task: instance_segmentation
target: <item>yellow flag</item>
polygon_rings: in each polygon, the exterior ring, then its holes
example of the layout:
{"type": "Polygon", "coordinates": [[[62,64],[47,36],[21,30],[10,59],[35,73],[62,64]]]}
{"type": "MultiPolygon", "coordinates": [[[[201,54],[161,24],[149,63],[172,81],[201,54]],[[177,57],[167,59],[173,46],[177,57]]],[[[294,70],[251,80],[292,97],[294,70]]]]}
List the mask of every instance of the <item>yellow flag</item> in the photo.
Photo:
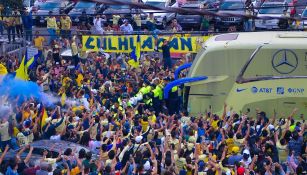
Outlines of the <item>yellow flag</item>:
{"type": "Polygon", "coordinates": [[[128,64],[134,68],[138,68],[139,66],[139,62],[134,60],[135,59],[130,59],[128,62],[128,64]]]}
{"type": "Polygon", "coordinates": [[[29,80],[29,78],[26,66],[25,65],[25,56],[24,56],[21,63],[20,64],[19,68],[16,70],[16,75],[15,77],[22,80],[29,80]]]}
{"type": "Polygon", "coordinates": [[[80,73],[79,73],[76,79],[77,85],[80,87],[82,84],[83,79],[83,75],[80,73]]]}
{"type": "Polygon", "coordinates": [[[61,105],[64,106],[66,101],[66,93],[64,91],[61,96],[61,105]]]}
{"type": "Polygon", "coordinates": [[[8,73],[7,68],[2,64],[0,64],[0,75],[4,75],[8,73]]]}
{"type": "Polygon", "coordinates": [[[34,57],[33,57],[27,61],[26,64],[26,69],[28,69],[34,61],[34,57]]]}
{"type": "Polygon", "coordinates": [[[44,111],[42,111],[43,115],[42,113],[41,124],[41,128],[44,128],[42,127],[46,125],[46,120],[48,117],[47,112],[45,108],[41,109],[44,111]]]}

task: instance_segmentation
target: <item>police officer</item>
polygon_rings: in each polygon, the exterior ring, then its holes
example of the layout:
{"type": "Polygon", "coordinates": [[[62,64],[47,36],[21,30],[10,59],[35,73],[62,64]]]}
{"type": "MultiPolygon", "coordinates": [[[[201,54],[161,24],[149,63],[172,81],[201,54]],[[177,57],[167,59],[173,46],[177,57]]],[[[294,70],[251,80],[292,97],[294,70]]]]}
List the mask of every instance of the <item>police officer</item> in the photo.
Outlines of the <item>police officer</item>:
{"type": "Polygon", "coordinates": [[[161,112],[163,100],[163,87],[161,83],[160,85],[160,81],[159,78],[157,78],[153,80],[153,85],[154,89],[152,90],[153,94],[152,103],[153,101],[153,107],[155,111],[155,115],[157,115],[161,112]]]}

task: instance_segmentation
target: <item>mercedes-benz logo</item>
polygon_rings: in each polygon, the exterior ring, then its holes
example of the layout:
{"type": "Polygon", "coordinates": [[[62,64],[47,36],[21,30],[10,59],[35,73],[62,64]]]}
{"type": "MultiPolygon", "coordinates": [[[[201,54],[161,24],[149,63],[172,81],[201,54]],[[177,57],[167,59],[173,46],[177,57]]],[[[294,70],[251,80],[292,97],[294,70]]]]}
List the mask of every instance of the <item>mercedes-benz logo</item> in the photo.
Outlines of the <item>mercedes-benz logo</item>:
{"type": "Polygon", "coordinates": [[[281,49],[283,50],[278,50],[278,51],[274,53],[272,60],[272,66],[278,73],[283,74],[288,74],[292,72],[297,68],[298,64],[298,58],[296,54],[292,50],[286,49],[281,49]]]}

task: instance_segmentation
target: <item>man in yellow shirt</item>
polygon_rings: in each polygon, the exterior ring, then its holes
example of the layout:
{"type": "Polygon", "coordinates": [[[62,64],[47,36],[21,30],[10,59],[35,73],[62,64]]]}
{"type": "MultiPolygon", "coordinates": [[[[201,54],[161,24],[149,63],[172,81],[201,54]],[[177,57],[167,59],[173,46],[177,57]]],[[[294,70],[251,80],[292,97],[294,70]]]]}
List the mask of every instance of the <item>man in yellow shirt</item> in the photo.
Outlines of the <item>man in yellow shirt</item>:
{"type": "Polygon", "coordinates": [[[16,10],[14,13],[14,19],[16,30],[17,36],[18,38],[22,38],[23,30],[21,18],[19,10],[16,10]]]}
{"type": "Polygon", "coordinates": [[[34,46],[38,49],[38,56],[41,57],[43,52],[43,45],[45,41],[45,38],[43,36],[39,36],[39,31],[36,31],[35,34],[34,42],[34,46]]]}
{"type": "Polygon", "coordinates": [[[50,45],[52,41],[56,39],[57,38],[56,33],[57,25],[56,18],[53,16],[52,15],[53,12],[51,11],[49,11],[49,15],[46,19],[47,23],[47,30],[50,36],[50,38],[48,42],[48,45],[50,45]]]}
{"type": "Polygon", "coordinates": [[[72,52],[72,56],[74,64],[76,67],[79,63],[78,48],[76,42],[76,37],[75,35],[72,39],[71,48],[72,52]]]}
{"type": "Polygon", "coordinates": [[[66,14],[60,18],[61,30],[61,34],[63,38],[72,38],[70,37],[71,33],[71,22],[72,24],[70,17],[66,14]]]}
{"type": "Polygon", "coordinates": [[[15,20],[13,16],[12,18],[12,14],[6,14],[9,16],[4,17],[3,22],[4,20],[4,25],[7,30],[9,43],[11,42],[11,34],[13,38],[13,42],[15,42],[15,20]]]}
{"type": "Polygon", "coordinates": [[[113,17],[112,18],[113,26],[112,26],[116,31],[120,29],[119,28],[118,22],[121,17],[119,16],[121,15],[117,15],[115,14],[111,16],[113,17]]]}
{"type": "Polygon", "coordinates": [[[142,30],[141,29],[141,17],[140,13],[136,14],[135,14],[133,18],[134,18],[134,23],[135,21],[136,26],[135,30],[138,31],[142,30]]]}

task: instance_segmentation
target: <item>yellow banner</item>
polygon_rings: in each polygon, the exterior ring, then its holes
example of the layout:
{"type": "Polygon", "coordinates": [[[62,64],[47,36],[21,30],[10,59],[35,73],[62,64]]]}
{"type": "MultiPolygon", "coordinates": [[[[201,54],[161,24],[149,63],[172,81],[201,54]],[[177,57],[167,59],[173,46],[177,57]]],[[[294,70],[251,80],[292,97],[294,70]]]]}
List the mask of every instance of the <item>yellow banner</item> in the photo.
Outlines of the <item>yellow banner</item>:
{"type": "MultiPolygon", "coordinates": [[[[82,36],[83,49],[85,50],[98,51],[101,47],[105,52],[126,53],[130,53],[136,45],[137,39],[137,35],[130,35],[126,36],[82,36]]],[[[196,53],[200,49],[203,42],[207,40],[210,36],[200,36],[184,37],[180,37],[174,36],[170,42],[171,52],[176,53],[196,53]]],[[[141,35],[141,51],[154,51],[155,44],[155,40],[153,36],[149,35],[141,35]]],[[[163,43],[163,39],[169,39],[169,35],[158,39],[158,48],[162,48],[161,47],[163,43]]]]}

